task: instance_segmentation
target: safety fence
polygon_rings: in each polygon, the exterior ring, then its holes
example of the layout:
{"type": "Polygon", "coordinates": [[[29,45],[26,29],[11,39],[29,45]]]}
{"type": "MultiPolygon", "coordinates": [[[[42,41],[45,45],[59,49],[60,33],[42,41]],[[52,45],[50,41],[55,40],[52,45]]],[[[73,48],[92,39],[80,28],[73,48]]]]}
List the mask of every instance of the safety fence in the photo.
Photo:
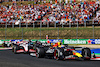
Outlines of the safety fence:
{"type": "Polygon", "coordinates": [[[93,19],[87,20],[77,20],[79,19],[74,20],[68,19],[69,20],[64,19],[60,20],[39,20],[41,21],[37,20],[38,21],[26,20],[27,21],[23,20],[25,21],[19,20],[13,21],[15,20],[9,21],[0,21],[0,28],[4,27],[2,28],[6,27],[4,28],[10,28],[8,27],[12,28],[19,27],[19,28],[24,27],[28,28],[29,27],[34,27],[32,28],[39,27],[63,27],[61,28],[66,27],[71,27],[84,26],[84,27],[89,26],[95,25],[98,26],[100,25],[100,20],[91,20],[93,19]]]}
{"type": "Polygon", "coordinates": [[[30,25],[27,23],[16,23],[19,25],[14,25],[16,24],[12,23],[12,25],[11,25],[6,22],[6,24],[2,25],[4,24],[0,24],[0,39],[45,39],[47,35],[49,39],[98,39],[100,38],[100,34],[99,32],[100,30],[99,25],[100,25],[98,21],[88,20],[90,21],[84,20],[86,21],[77,21],[69,22],[71,21],[64,22],[64,21],[60,23],[58,22],[57,24],[57,21],[54,21],[54,23],[50,22],[34,22],[30,25]]]}

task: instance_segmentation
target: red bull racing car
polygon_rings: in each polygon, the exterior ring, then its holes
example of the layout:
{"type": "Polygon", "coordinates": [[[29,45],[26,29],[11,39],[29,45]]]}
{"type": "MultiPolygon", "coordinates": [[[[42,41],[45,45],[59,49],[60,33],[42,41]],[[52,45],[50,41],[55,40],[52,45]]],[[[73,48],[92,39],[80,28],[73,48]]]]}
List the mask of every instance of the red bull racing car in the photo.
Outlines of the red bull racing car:
{"type": "Polygon", "coordinates": [[[63,45],[59,44],[61,45],[57,44],[59,45],[56,44],[56,47],[51,46],[51,44],[48,44],[50,45],[43,43],[39,43],[41,44],[36,43],[35,45],[34,43],[33,49],[34,47],[34,51],[33,56],[35,56],[39,58],[44,57],[53,58],[57,60],[61,60],[70,59],[85,60],[90,60],[91,58],[91,52],[89,48],[81,47],[71,47],[67,45],[63,45]],[[78,53],[77,50],[80,50],[81,52],[82,53],[78,53]]]}

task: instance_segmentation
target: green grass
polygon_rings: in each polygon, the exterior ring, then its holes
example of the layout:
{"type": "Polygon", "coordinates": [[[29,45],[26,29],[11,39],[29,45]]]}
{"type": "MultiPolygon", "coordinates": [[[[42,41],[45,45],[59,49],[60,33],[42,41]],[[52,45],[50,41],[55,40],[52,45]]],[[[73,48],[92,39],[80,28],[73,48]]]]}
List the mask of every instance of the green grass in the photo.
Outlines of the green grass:
{"type": "MultiPolygon", "coordinates": [[[[48,27],[39,28],[41,27],[35,28],[29,28],[23,27],[25,28],[7,28],[7,29],[11,30],[18,29],[22,30],[20,29],[29,30],[27,29],[36,30],[41,30],[39,29],[44,30],[55,30],[59,28],[61,30],[69,30],[73,29],[73,30],[77,29],[77,27],[74,27],[70,28],[66,27],[62,28],[63,27],[58,27],[54,28],[56,27],[52,27],[46,28],[48,27]]],[[[83,28],[85,27],[78,27],[79,30],[80,29],[94,29],[90,27],[83,28]]],[[[0,30],[4,30],[5,28],[0,28],[0,30]]],[[[100,29],[98,28],[96,27],[96,29],[100,29]]]]}
{"type": "MultiPolygon", "coordinates": [[[[84,28],[85,27],[79,27],[77,30],[77,27],[73,27],[71,28],[67,27],[61,28],[62,27],[56,28],[58,27],[54,28],[56,27],[45,28],[47,27],[43,28],[38,27],[40,28],[34,28],[30,27],[32,28],[28,28],[24,27],[26,28],[10,28],[4,29],[6,28],[0,28],[0,34],[1,32],[0,37],[0,39],[5,39],[5,34],[8,40],[9,39],[17,39],[15,38],[20,39],[21,39],[23,34],[24,39],[40,39],[40,35],[41,37],[41,39],[45,39],[46,35],[48,35],[50,39],[57,39],[59,35],[59,39],[76,39],[77,34],[78,35],[78,39],[92,39],[93,37],[93,28],[92,27],[88,27],[84,28]]],[[[95,39],[99,38],[100,36],[100,32],[99,34],[100,28],[95,27],[94,30],[95,39]]]]}
{"type": "MultiPolygon", "coordinates": [[[[30,4],[34,4],[34,1],[19,1],[21,2],[17,1],[17,5],[21,5],[21,3],[24,5],[30,4]]],[[[0,4],[1,5],[8,5],[6,4],[11,5],[14,3],[12,2],[4,2],[0,4]]],[[[97,1],[95,0],[85,0],[88,1],[97,1]]],[[[80,0],[76,0],[76,2],[80,2],[80,0]]],[[[37,4],[42,4],[42,2],[41,2],[37,4]]],[[[67,1],[70,2],[70,0],[67,1]]],[[[49,3],[49,1],[46,2],[49,3]]],[[[55,1],[52,2],[55,3],[55,1]]],[[[81,1],[83,2],[84,0],[81,1]]],[[[99,1],[100,1],[100,0],[99,0],[99,1]]]]}
{"type": "Polygon", "coordinates": [[[4,48],[5,47],[0,47],[0,48],[4,48]]]}

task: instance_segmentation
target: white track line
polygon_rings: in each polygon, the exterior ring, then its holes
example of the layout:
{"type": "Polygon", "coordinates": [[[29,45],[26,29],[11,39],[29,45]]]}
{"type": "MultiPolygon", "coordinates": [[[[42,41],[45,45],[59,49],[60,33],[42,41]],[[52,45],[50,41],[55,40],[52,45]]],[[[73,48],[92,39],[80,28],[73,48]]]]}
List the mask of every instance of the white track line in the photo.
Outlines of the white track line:
{"type": "Polygon", "coordinates": [[[9,48],[0,48],[0,50],[5,50],[12,49],[12,47],[7,47],[9,48]]]}

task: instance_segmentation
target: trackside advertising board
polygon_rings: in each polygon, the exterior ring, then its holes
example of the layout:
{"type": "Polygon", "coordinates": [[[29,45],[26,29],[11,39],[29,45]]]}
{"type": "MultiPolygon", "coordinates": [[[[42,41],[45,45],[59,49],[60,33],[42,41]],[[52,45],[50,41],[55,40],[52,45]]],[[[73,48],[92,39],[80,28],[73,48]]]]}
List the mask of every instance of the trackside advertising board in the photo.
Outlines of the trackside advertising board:
{"type": "Polygon", "coordinates": [[[45,43],[49,40],[45,39],[40,39],[37,41],[43,42],[41,43],[45,43]]]}
{"type": "MultiPolygon", "coordinates": [[[[41,43],[45,43],[49,41],[51,43],[56,43],[60,41],[61,42],[63,42],[63,39],[39,39],[38,41],[43,42],[41,43]]],[[[32,41],[37,41],[36,39],[32,39],[32,41]]]]}
{"type": "MultiPolygon", "coordinates": [[[[47,39],[40,39],[37,41],[43,42],[41,43],[45,43],[49,40],[47,39]]],[[[33,40],[30,40],[34,42],[38,40],[36,39],[32,39],[33,40]]]]}
{"type": "Polygon", "coordinates": [[[63,42],[63,39],[50,39],[48,40],[52,43],[63,42]]]}
{"type": "Polygon", "coordinates": [[[90,44],[100,44],[100,39],[90,39],[90,44]]]}
{"type": "Polygon", "coordinates": [[[90,44],[90,39],[64,39],[63,42],[63,44],[90,44]]]}
{"type": "Polygon", "coordinates": [[[4,43],[4,41],[11,41],[9,40],[0,40],[0,44],[4,43]]]}
{"type": "MultiPolygon", "coordinates": [[[[39,39],[38,41],[42,42],[43,43],[47,43],[45,42],[49,43],[47,42],[52,43],[56,43],[60,41],[61,42],[64,44],[100,44],[100,39],[39,39]]],[[[4,41],[28,41],[28,38],[27,40],[23,39],[25,40],[20,39],[16,40],[18,39],[14,40],[0,40],[0,44],[4,43],[4,41]]],[[[38,40],[36,39],[32,39],[33,42],[34,40],[34,42],[38,40]]]]}

